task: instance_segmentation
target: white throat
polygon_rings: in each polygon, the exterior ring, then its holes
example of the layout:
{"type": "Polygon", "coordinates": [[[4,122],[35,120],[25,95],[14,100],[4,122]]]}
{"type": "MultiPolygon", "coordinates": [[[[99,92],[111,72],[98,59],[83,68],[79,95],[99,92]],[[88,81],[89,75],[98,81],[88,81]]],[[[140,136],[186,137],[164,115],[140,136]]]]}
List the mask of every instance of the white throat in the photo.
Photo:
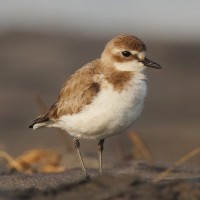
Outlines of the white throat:
{"type": "Polygon", "coordinates": [[[127,71],[138,72],[142,72],[145,68],[143,64],[144,63],[139,62],[135,60],[136,61],[121,62],[115,62],[114,65],[115,68],[120,71],[127,71]]]}

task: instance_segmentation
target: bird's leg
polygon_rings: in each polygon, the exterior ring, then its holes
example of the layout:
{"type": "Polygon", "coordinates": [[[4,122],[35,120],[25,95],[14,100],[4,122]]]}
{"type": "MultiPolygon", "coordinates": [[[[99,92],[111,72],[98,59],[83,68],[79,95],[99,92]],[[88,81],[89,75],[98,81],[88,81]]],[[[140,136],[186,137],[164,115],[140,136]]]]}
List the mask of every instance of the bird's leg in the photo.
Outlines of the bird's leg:
{"type": "Polygon", "coordinates": [[[103,149],[104,139],[101,139],[98,144],[98,148],[99,160],[99,173],[102,174],[102,155],[103,149]]]}
{"type": "Polygon", "coordinates": [[[80,143],[78,139],[79,138],[74,138],[74,144],[78,157],[79,161],[80,161],[82,169],[84,172],[87,178],[88,177],[89,177],[85,167],[84,160],[83,162],[82,156],[80,150],[80,143]]]}

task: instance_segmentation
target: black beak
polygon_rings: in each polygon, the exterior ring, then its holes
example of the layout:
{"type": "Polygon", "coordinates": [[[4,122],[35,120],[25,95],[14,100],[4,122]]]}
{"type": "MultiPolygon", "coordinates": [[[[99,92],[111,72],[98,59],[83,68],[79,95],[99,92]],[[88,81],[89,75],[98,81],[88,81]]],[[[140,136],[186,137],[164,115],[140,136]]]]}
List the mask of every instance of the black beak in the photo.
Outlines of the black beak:
{"type": "Polygon", "coordinates": [[[150,60],[145,57],[145,58],[142,62],[145,66],[155,68],[157,69],[161,69],[161,66],[158,64],[150,60]]]}

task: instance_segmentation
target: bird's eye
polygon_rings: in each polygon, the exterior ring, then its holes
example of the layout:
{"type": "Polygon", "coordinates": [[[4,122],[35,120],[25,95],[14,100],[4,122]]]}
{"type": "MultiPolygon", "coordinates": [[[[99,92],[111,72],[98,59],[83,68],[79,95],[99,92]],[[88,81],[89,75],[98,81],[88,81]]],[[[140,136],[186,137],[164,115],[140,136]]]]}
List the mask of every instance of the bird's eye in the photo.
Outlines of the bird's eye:
{"type": "Polygon", "coordinates": [[[123,51],[122,54],[124,57],[128,57],[132,54],[128,51],[123,51]]]}

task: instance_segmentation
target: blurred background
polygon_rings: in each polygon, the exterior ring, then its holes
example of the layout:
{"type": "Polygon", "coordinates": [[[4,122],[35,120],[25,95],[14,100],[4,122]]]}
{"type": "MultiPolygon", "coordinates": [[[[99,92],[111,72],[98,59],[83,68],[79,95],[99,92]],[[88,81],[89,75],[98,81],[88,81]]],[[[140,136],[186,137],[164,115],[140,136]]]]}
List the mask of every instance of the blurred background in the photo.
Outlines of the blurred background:
{"type": "MultiPolygon", "coordinates": [[[[159,0],[147,1],[142,0],[138,1],[127,0],[121,1],[115,0],[105,1],[79,0],[69,1],[39,0],[31,1],[21,0],[13,1],[9,0],[5,1],[0,0],[0,149],[6,151],[14,156],[33,148],[51,148],[65,152],[65,147],[64,143],[69,144],[72,138],[68,137],[65,138],[54,129],[42,129],[35,131],[28,129],[31,120],[41,113],[44,107],[43,102],[49,107],[55,102],[62,84],[74,71],[88,62],[99,57],[106,42],[116,35],[124,33],[135,35],[142,39],[148,47],[147,57],[158,63],[164,68],[161,70],[147,69],[148,81],[148,94],[143,112],[141,116],[126,134],[107,139],[105,143],[105,162],[113,164],[124,162],[123,157],[127,157],[135,149],[127,135],[128,132],[136,132],[150,151],[157,163],[172,163],[189,151],[200,146],[200,89],[200,66],[200,14],[199,10],[200,2],[196,0],[190,1],[183,0],[171,1],[163,1],[159,0]]],[[[96,157],[96,141],[81,141],[85,157],[96,157]]],[[[197,166],[200,162],[199,156],[191,160],[188,164],[197,166]]]]}

